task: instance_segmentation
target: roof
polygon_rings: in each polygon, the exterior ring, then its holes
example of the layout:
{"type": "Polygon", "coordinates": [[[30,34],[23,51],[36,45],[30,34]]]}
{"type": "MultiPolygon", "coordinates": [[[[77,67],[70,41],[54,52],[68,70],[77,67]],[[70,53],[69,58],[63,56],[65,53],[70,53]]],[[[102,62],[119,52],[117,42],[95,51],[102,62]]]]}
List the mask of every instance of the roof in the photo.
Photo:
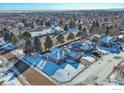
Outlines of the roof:
{"type": "Polygon", "coordinates": [[[53,82],[43,75],[34,69],[30,67],[30,68],[23,73],[22,74],[31,85],[55,85],[53,82]]]}
{"type": "Polygon", "coordinates": [[[101,36],[100,40],[101,42],[107,44],[105,43],[109,43],[109,41],[113,38],[107,35],[102,35],[104,36],[101,36]]]}
{"type": "Polygon", "coordinates": [[[10,53],[7,53],[3,55],[5,58],[9,60],[10,59],[14,58],[15,56],[13,53],[9,52],[10,53]]]}
{"type": "Polygon", "coordinates": [[[2,45],[1,49],[2,49],[6,50],[11,51],[15,49],[16,49],[16,45],[11,43],[5,43],[5,45],[2,45]]]}
{"type": "Polygon", "coordinates": [[[119,31],[124,31],[124,25],[120,27],[119,26],[119,31]]]}
{"type": "Polygon", "coordinates": [[[42,56],[40,54],[36,54],[32,56],[28,56],[28,55],[23,57],[23,59],[22,60],[27,63],[31,65],[35,65],[34,66],[38,64],[42,59],[42,56]]]}

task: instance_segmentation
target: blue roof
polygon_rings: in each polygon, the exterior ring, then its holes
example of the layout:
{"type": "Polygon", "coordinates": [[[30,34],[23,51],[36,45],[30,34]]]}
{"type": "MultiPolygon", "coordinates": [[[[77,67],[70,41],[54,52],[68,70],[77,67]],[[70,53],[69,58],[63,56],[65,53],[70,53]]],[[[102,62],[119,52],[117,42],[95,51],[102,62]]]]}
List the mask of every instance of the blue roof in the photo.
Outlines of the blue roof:
{"type": "Polygon", "coordinates": [[[42,56],[43,55],[37,54],[36,54],[32,56],[25,56],[22,60],[26,62],[27,63],[28,61],[28,64],[35,66],[43,59],[42,56]]]}
{"type": "MultiPolygon", "coordinates": [[[[49,54],[49,57],[56,59],[58,58],[58,54],[56,51],[55,53],[53,53],[49,54]]],[[[64,55],[59,54],[60,55],[60,59],[63,59],[64,57],[64,55]]]]}
{"type": "Polygon", "coordinates": [[[75,42],[71,44],[71,47],[74,49],[80,48],[82,45],[80,42],[75,42]]]}
{"type": "Polygon", "coordinates": [[[0,45],[0,49],[7,50],[7,51],[11,51],[17,48],[17,46],[15,44],[11,43],[4,43],[0,45]]]}
{"type": "MultiPolygon", "coordinates": [[[[67,64],[69,64],[76,69],[77,69],[77,68],[79,64],[80,63],[78,63],[74,60],[70,58],[68,58],[65,62],[65,63],[58,64],[54,62],[48,61],[47,62],[43,68],[42,71],[49,75],[54,75],[55,73],[58,69],[64,69],[65,68],[67,64]]],[[[77,54],[77,52],[72,50],[71,49],[71,54],[68,55],[73,57],[72,58],[76,56],[77,54]]],[[[52,53],[51,52],[50,57],[57,58],[57,53],[55,52],[56,53],[52,53]]],[[[60,55],[60,58],[64,58],[65,57],[60,55]]]]}
{"type": "Polygon", "coordinates": [[[119,53],[119,52],[118,48],[114,47],[103,47],[101,48],[112,53],[119,53]]]}
{"type": "Polygon", "coordinates": [[[62,48],[54,47],[56,48],[51,48],[50,51],[52,52],[56,52],[60,50],[62,50],[62,48]]]}
{"type": "Polygon", "coordinates": [[[11,44],[5,47],[2,48],[9,51],[16,49],[16,45],[11,43],[11,44]]]}
{"type": "Polygon", "coordinates": [[[103,36],[101,36],[100,41],[103,43],[108,44],[109,42],[112,38],[112,37],[105,35],[103,36]]]}
{"type": "Polygon", "coordinates": [[[46,63],[42,70],[44,72],[49,75],[54,75],[54,74],[57,70],[61,68],[59,65],[53,62],[50,62],[50,61],[46,63]]]}
{"type": "Polygon", "coordinates": [[[77,54],[77,52],[73,50],[71,50],[69,55],[73,57],[75,57],[77,54]]]}
{"type": "Polygon", "coordinates": [[[90,49],[90,45],[86,44],[82,46],[81,45],[80,49],[86,50],[90,49]]]}

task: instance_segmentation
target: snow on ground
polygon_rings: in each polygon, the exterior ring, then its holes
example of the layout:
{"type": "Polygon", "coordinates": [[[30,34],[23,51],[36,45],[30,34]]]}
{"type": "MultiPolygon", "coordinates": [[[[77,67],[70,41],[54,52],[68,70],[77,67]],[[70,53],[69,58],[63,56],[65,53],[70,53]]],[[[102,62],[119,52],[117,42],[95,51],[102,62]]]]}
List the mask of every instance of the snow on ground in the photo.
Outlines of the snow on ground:
{"type": "Polygon", "coordinates": [[[97,46],[97,50],[104,54],[108,54],[111,53],[107,51],[98,47],[97,46]]]}
{"type": "Polygon", "coordinates": [[[82,81],[82,84],[88,80],[86,79],[93,77],[91,78],[96,78],[95,82],[100,82],[106,79],[106,78],[112,71],[114,66],[115,66],[120,63],[120,61],[124,60],[124,52],[119,53],[121,54],[109,54],[102,57],[101,59],[94,63],[89,67],[78,75],[77,76],[77,77],[73,79],[73,80],[68,83],[65,84],[81,84],[82,81]],[[115,59],[114,57],[116,56],[120,56],[122,58],[119,59],[115,59]]]}
{"type": "Polygon", "coordinates": [[[95,60],[96,59],[90,56],[85,56],[87,57],[84,56],[81,58],[91,63],[93,63],[95,60]]]}
{"type": "Polygon", "coordinates": [[[0,37],[0,43],[4,43],[3,37],[0,37]]]}
{"type": "Polygon", "coordinates": [[[81,64],[80,63],[77,69],[76,69],[70,65],[68,64],[64,69],[60,69],[57,71],[56,72],[53,76],[50,77],[52,77],[60,82],[66,82],[70,80],[80,72],[81,70],[85,69],[85,66],[81,64]]]}
{"type": "Polygon", "coordinates": [[[13,75],[14,74],[10,73],[6,76],[5,76],[1,79],[0,80],[0,81],[4,81],[5,82],[1,85],[22,85],[18,80],[17,78],[14,79],[10,81],[8,81],[13,75]]]}
{"type": "Polygon", "coordinates": [[[19,57],[17,58],[22,59],[24,56],[23,50],[19,49],[17,49],[13,51],[10,52],[13,53],[15,55],[17,56],[15,57],[19,57]]]}
{"type": "Polygon", "coordinates": [[[50,29],[45,29],[45,30],[37,32],[31,32],[32,37],[43,35],[49,33],[50,33],[50,29]]]}
{"type": "Polygon", "coordinates": [[[0,73],[1,73],[7,70],[8,68],[9,67],[5,65],[9,62],[8,61],[5,57],[4,58],[1,54],[0,58],[1,62],[3,62],[1,67],[0,68],[0,73]]]}
{"type": "MultiPolygon", "coordinates": [[[[49,29],[45,29],[42,31],[35,32],[31,32],[32,37],[43,35],[48,34],[46,33],[51,33],[51,28],[49,29]]],[[[59,27],[55,27],[55,29],[59,31],[61,28],[59,27]]]]}

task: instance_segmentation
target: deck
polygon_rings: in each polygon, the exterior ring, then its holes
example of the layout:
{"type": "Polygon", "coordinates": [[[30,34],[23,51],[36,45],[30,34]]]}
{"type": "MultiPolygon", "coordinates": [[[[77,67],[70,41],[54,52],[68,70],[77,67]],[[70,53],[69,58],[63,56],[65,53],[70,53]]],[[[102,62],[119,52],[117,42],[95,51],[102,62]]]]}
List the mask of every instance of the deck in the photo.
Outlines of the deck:
{"type": "Polygon", "coordinates": [[[55,84],[43,75],[38,72],[37,71],[30,67],[29,69],[28,69],[24,72],[22,74],[31,85],[55,85],[55,84]]]}

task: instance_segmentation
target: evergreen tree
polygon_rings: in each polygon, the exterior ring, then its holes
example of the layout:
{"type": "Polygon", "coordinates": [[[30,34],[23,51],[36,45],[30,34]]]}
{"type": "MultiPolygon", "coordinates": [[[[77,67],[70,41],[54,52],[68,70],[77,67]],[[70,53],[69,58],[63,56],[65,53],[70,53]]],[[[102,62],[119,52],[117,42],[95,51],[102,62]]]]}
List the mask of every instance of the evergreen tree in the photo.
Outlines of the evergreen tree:
{"type": "Polygon", "coordinates": [[[95,23],[96,28],[97,27],[99,27],[99,22],[97,20],[95,23]]]}
{"type": "Polygon", "coordinates": [[[52,24],[48,21],[49,22],[45,22],[45,26],[50,27],[51,25],[52,24]]]}
{"type": "Polygon", "coordinates": [[[83,37],[83,31],[78,31],[76,35],[76,37],[83,37]]]}
{"type": "Polygon", "coordinates": [[[30,38],[27,38],[25,42],[25,45],[24,52],[26,55],[29,54],[29,56],[31,52],[34,52],[34,47],[30,38]]]}
{"type": "Polygon", "coordinates": [[[99,39],[97,36],[94,36],[93,39],[94,42],[98,44],[100,40],[99,39]]]}
{"type": "Polygon", "coordinates": [[[38,36],[37,36],[35,37],[34,38],[34,47],[36,52],[40,53],[42,51],[41,44],[40,40],[38,36]]]}
{"type": "Polygon", "coordinates": [[[48,49],[52,47],[53,45],[53,43],[52,38],[51,38],[47,35],[44,45],[45,49],[48,49]]]}
{"type": "Polygon", "coordinates": [[[30,32],[27,31],[23,33],[22,38],[31,38],[32,37],[30,33],[30,32]]]}
{"type": "Polygon", "coordinates": [[[70,32],[68,35],[67,40],[73,40],[75,37],[74,33],[70,32]]]}
{"type": "Polygon", "coordinates": [[[36,24],[39,24],[40,22],[40,20],[38,19],[36,19],[36,24]]]}
{"type": "Polygon", "coordinates": [[[15,35],[13,35],[12,38],[11,42],[15,44],[17,44],[19,42],[19,38],[15,35]]]}
{"type": "Polygon", "coordinates": [[[108,35],[110,30],[110,27],[108,26],[106,26],[106,35],[108,35]]]}
{"type": "Polygon", "coordinates": [[[9,34],[9,41],[12,42],[12,37],[13,39],[14,34],[15,33],[11,32],[9,34]]]}
{"type": "Polygon", "coordinates": [[[68,31],[68,25],[66,24],[64,28],[64,31],[68,31]]]}
{"type": "Polygon", "coordinates": [[[84,27],[82,31],[85,32],[87,32],[86,28],[84,27]]]}
{"type": "Polygon", "coordinates": [[[4,41],[7,42],[9,41],[9,31],[5,31],[4,36],[4,41]]]}
{"type": "Polygon", "coordinates": [[[69,24],[69,28],[75,28],[76,25],[74,20],[71,20],[69,24]]]}
{"type": "Polygon", "coordinates": [[[82,30],[82,25],[80,24],[79,23],[78,30],[82,30]]]}
{"type": "Polygon", "coordinates": [[[92,24],[93,29],[95,27],[99,27],[99,22],[97,21],[93,21],[92,24]]]}
{"type": "Polygon", "coordinates": [[[61,34],[60,34],[55,38],[57,39],[57,43],[60,42],[60,43],[64,43],[64,36],[61,34]]]}
{"type": "Polygon", "coordinates": [[[43,25],[43,21],[41,19],[40,24],[42,27],[43,25]]]}

